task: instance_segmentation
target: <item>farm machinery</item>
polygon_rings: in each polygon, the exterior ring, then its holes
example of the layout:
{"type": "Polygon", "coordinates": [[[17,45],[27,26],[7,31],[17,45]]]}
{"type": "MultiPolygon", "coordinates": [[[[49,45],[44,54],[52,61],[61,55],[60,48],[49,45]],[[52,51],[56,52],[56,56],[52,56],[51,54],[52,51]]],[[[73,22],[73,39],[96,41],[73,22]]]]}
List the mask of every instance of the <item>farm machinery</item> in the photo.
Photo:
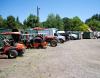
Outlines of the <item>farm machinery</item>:
{"type": "Polygon", "coordinates": [[[57,45],[57,40],[55,36],[45,35],[48,33],[45,34],[44,30],[45,32],[45,28],[37,27],[36,27],[32,29],[34,30],[38,33],[36,34],[42,35],[42,36],[47,43],[51,45],[49,46],[56,47],[57,45]],[[41,32],[42,30],[42,34],[41,32]]]}
{"type": "Polygon", "coordinates": [[[15,42],[13,38],[12,39],[12,35],[17,35],[17,36],[21,34],[18,32],[3,32],[5,33],[0,33],[0,53],[1,55],[5,55],[9,56],[7,57],[11,59],[13,58],[16,58],[18,56],[23,56],[25,50],[25,46],[22,44],[18,42],[15,42]]]}
{"type": "Polygon", "coordinates": [[[43,37],[39,35],[35,36],[35,37],[31,34],[25,33],[27,34],[22,34],[22,38],[21,41],[25,44],[26,48],[35,48],[39,49],[40,48],[44,48],[44,50],[47,46],[47,42],[45,41],[44,41],[43,37]]]}

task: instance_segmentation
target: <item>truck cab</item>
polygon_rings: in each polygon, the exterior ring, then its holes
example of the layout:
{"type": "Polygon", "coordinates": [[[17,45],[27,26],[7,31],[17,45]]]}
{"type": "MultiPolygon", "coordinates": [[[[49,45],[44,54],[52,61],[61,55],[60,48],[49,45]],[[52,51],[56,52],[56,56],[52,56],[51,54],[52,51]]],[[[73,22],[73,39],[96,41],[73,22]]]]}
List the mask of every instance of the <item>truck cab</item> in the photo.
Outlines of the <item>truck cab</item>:
{"type": "Polygon", "coordinates": [[[64,43],[65,41],[65,36],[63,36],[56,32],[59,30],[55,28],[48,28],[48,29],[50,33],[49,34],[56,37],[57,41],[60,43],[64,43]]]}

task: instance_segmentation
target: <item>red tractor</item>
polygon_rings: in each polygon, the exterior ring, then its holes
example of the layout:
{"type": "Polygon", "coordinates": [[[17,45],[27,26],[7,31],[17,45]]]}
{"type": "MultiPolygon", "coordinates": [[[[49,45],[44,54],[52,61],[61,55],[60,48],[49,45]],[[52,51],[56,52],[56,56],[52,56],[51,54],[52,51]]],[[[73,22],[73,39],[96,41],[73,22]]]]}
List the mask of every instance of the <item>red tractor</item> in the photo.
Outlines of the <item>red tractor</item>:
{"type": "Polygon", "coordinates": [[[34,37],[32,34],[24,33],[26,34],[22,34],[22,37],[24,38],[21,39],[24,44],[25,44],[26,48],[37,48],[38,49],[39,48],[43,48],[44,50],[47,46],[47,42],[45,41],[44,40],[42,36],[38,35],[34,37]]]}
{"type": "Polygon", "coordinates": [[[2,54],[4,54],[8,56],[8,58],[13,59],[11,58],[16,58],[18,56],[23,56],[23,54],[25,50],[25,48],[23,44],[19,43],[14,43],[14,41],[11,37],[12,33],[14,35],[20,35],[20,33],[18,32],[3,32],[5,33],[1,33],[0,36],[0,42],[1,40],[0,45],[0,54],[4,55],[2,54]]]}
{"type": "Polygon", "coordinates": [[[25,34],[22,34],[22,42],[24,42],[24,44],[25,44],[27,48],[46,48],[49,43],[51,45],[49,46],[56,47],[57,46],[57,42],[56,37],[52,36],[48,36],[47,34],[47,36],[43,36],[44,34],[37,33],[40,31],[45,29],[40,27],[34,27],[36,28],[28,29],[26,30],[25,34]]]}
{"type": "Polygon", "coordinates": [[[32,29],[35,30],[36,30],[37,34],[40,35],[42,35],[43,38],[49,45],[50,43],[50,46],[55,47],[57,46],[57,41],[56,37],[47,35],[45,36],[43,36],[44,33],[40,34],[39,33],[39,31],[42,31],[40,30],[44,31],[45,29],[46,28],[36,27],[32,29]]]}

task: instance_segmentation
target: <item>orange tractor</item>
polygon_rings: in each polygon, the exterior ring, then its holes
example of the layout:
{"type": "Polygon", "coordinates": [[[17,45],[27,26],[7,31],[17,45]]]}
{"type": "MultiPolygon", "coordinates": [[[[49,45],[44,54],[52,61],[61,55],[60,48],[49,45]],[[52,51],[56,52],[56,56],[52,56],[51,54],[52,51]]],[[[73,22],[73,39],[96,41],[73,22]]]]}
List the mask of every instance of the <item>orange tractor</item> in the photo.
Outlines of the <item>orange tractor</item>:
{"type": "Polygon", "coordinates": [[[57,46],[57,40],[55,36],[44,35],[45,33],[43,33],[45,31],[45,28],[41,28],[41,27],[36,27],[32,29],[36,31],[38,35],[41,35],[43,39],[45,40],[48,44],[50,44],[51,47],[56,47],[57,46]],[[44,31],[40,34],[39,31],[44,31]],[[43,35],[44,35],[44,36],[43,35]]]}
{"type": "Polygon", "coordinates": [[[1,40],[0,45],[0,54],[4,55],[4,54],[8,56],[8,58],[12,58],[10,59],[15,58],[18,56],[23,56],[25,50],[25,46],[22,44],[18,42],[15,42],[12,37],[11,35],[20,35],[20,33],[18,32],[3,32],[5,33],[0,33],[0,42],[1,40]]]}
{"type": "Polygon", "coordinates": [[[26,48],[44,48],[44,50],[47,46],[47,42],[45,41],[44,40],[42,36],[38,35],[34,37],[32,34],[24,33],[26,34],[22,34],[22,39],[21,39],[24,44],[25,44],[26,48]]]}

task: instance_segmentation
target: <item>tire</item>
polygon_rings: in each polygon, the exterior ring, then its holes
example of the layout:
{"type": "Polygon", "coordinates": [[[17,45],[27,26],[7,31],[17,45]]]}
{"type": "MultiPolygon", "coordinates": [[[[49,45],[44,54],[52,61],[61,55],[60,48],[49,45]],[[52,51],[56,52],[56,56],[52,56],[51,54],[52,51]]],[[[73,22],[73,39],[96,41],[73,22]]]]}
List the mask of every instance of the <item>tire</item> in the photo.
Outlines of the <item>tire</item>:
{"type": "Polygon", "coordinates": [[[59,39],[60,41],[60,43],[64,43],[64,40],[63,39],[59,39]]]}
{"type": "Polygon", "coordinates": [[[23,56],[24,52],[25,54],[25,49],[21,50],[23,51],[18,52],[18,56],[23,56]]]}
{"type": "Polygon", "coordinates": [[[18,56],[18,52],[15,50],[10,50],[8,54],[8,58],[11,59],[16,58],[18,56]]]}
{"type": "Polygon", "coordinates": [[[19,53],[18,51],[18,56],[21,57],[22,57],[24,53],[25,52],[21,51],[19,53]]]}
{"type": "Polygon", "coordinates": [[[50,46],[55,47],[57,46],[57,41],[56,40],[52,40],[50,43],[50,46]]]}

